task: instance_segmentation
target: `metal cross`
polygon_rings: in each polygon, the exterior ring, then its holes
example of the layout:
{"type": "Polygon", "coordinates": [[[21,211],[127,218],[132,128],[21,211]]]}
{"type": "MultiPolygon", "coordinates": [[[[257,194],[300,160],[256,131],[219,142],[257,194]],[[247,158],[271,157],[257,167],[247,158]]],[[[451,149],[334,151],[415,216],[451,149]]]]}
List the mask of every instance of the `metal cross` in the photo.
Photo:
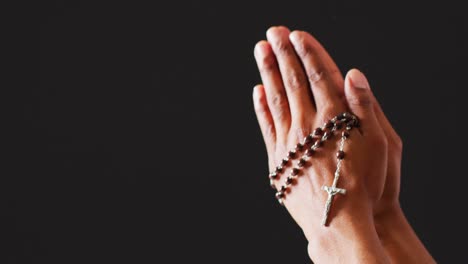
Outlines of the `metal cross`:
{"type": "Polygon", "coordinates": [[[341,194],[345,194],[347,190],[339,188],[336,187],[338,178],[339,178],[339,174],[335,174],[335,177],[333,183],[331,187],[325,186],[322,187],[322,189],[328,193],[328,197],[326,202],[326,206],[324,214],[322,221],[322,225],[326,226],[328,216],[333,198],[336,194],[340,193],[341,194]]]}

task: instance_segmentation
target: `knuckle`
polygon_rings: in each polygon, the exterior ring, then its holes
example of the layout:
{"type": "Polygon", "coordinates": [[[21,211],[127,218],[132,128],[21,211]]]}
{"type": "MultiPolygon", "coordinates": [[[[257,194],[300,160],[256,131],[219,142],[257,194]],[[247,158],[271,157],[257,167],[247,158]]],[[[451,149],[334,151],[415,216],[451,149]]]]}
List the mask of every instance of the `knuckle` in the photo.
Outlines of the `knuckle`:
{"type": "Polygon", "coordinates": [[[286,108],[288,104],[286,97],[282,94],[277,94],[273,97],[272,102],[273,107],[278,108],[286,108]]]}
{"type": "Polygon", "coordinates": [[[286,86],[292,91],[296,91],[301,87],[304,85],[305,81],[304,82],[304,77],[300,75],[297,71],[293,71],[293,72],[287,75],[286,82],[286,86]]]}
{"type": "Polygon", "coordinates": [[[288,108],[288,102],[285,96],[281,94],[277,94],[279,95],[275,95],[272,100],[272,114],[275,115],[276,118],[280,119],[284,119],[287,115],[286,115],[288,108]]]}
{"type": "Polygon", "coordinates": [[[342,77],[340,71],[336,69],[332,69],[330,70],[326,69],[322,69],[318,67],[317,68],[317,69],[310,70],[308,73],[308,78],[309,82],[313,85],[317,85],[320,82],[325,80],[335,84],[335,80],[342,79],[342,77]]]}
{"type": "Polygon", "coordinates": [[[320,81],[324,79],[324,77],[323,79],[324,74],[322,70],[313,70],[308,73],[308,79],[311,84],[314,85],[320,82],[320,81]]]}

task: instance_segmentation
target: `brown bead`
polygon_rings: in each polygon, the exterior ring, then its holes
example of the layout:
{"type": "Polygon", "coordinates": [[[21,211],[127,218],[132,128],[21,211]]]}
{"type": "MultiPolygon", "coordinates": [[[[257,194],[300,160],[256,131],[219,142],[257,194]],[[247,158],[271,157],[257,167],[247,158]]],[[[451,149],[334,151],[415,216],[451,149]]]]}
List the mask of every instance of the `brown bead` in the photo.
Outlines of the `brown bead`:
{"type": "Polygon", "coordinates": [[[292,168],[291,175],[294,176],[298,175],[299,171],[299,169],[297,168],[292,168]]]}
{"type": "Polygon", "coordinates": [[[308,144],[312,142],[313,138],[311,134],[309,134],[309,135],[305,137],[304,142],[304,144],[308,144]]]}
{"type": "Polygon", "coordinates": [[[340,150],[341,151],[338,151],[336,155],[338,159],[342,160],[344,158],[345,154],[344,152],[340,150]]]}
{"type": "Polygon", "coordinates": [[[339,121],[338,120],[335,124],[335,128],[338,130],[342,128],[343,124],[343,122],[339,121]]]}
{"type": "Polygon", "coordinates": [[[349,131],[343,131],[342,133],[342,137],[346,139],[349,138],[350,134],[349,131]]]}
{"type": "Polygon", "coordinates": [[[278,173],[282,172],[283,168],[282,166],[277,166],[275,170],[276,172],[277,173],[278,173]]]}
{"type": "Polygon", "coordinates": [[[344,122],[347,122],[353,119],[352,118],[350,115],[346,115],[344,116],[342,117],[344,118],[339,119],[344,122]]]}
{"type": "Polygon", "coordinates": [[[302,167],[306,164],[306,160],[303,158],[301,158],[298,162],[298,164],[297,162],[298,167],[302,167]]]}
{"type": "Polygon", "coordinates": [[[288,158],[294,158],[296,154],[296,152],[294,151],[289,151],[288,154],[288,158]]]}
{"type": "Polygon", "coordinates": [[[282,187],[281,185],[280,192],[284,194],[285,192],[286,194],[287,188],[287,187],[283,185],[282,187]]]}
{"type": "Polygon", "coordinates": [[[307,155],[309,157],[313,155],[315,151],[313,151],[315,150],[310,148],[306,150],[305,155],[307,155]]]}
{"type": "Polygon", "coordinates": [[[317,147],[319,147],[323,146],[323,141],[321,140],[317,140],[314,145],[317,147]]]}
{"type": "Polygon", "coordinates": [[[322,138],[327,139],[334,137],[333,136],[333,132],[329,131],[328,131],[324,133],[322,138]]]}
{"type": "Polygon", "coordinates": [[[276,177],[278,176],[277,172],[273,172],[269,174],[269,178],[272,179],[278,178],[276,177]]]}
{"type": "Polygon", "coordinates": [[[347,126],[356,127],[358,127],[358,123],[357,119],[352,119],[347,122],[347,126]]]}
{"type": "Polygon", "coordinates": [[[304,145],[300,143],[298,143],[295,148],[295,149],[299,151],[303,149],[304,145]]]}
{"type": "Polygon", "coordinates": [[[289,159],[284,158],[281,162],[281,166],[285,166],[287,163],[288,165],[289,159]]]}
{"type": "Polygon", "coordinates": [[[294,183],[294,178],[289,176],[288,176],[285,182],[287,183],[285,184],[289,184],[287,185],[292,184],[294,183]]]}
{"type": "Polygon", "coordinates": [[[314,131],[314,135],[317,136],[319,136],[323,134],[323,130],[320,128],[316,128],[314,131]]]}
{"type": "Polygon", "coordinates": [[[284,197],[284,193],[280,191],[278,191],[275,195],[277,199],[285,198],[284,197]]]}

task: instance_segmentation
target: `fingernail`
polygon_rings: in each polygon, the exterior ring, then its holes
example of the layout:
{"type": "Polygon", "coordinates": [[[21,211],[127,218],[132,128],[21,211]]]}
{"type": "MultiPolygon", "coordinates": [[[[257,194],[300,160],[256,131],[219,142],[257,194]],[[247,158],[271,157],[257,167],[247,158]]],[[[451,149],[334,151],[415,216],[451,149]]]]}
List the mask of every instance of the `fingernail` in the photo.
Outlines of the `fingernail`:
{"type": "Polygon", "coordinates": [[[351,83],[355,88],[365,89],[369,89],[369,84],[366,78],[363,73],[358,70],[354,70],[356,71],[353,71],[351,77],[350,75],[351,83]]]}

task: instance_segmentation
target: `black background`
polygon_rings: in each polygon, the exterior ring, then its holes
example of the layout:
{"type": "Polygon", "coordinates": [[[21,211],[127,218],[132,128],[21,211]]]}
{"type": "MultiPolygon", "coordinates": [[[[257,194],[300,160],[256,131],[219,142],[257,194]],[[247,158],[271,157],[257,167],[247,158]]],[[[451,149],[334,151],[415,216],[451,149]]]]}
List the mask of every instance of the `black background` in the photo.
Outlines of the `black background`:
{"type": "Polygon", "coordinates": [[[449,3],[412,5],[386,1],[288,1],[222,2],[193,1],[165,3],[126,1],[38,1],[21,7],[21,16],[10,24],[22,26],[16,32],[16,67],[22,70],[16,81],[22,96],[16,120],[14,148],[5,162],[14,167],[14,171],[3,175],[1,181],[2,263],[183,263],[187,261],[195,263],[309,263],[304,236],[284,209],[277,206],[267,182],[267,156],[253,110],[251,95],[253,86],[260,82],[253,56],[253,47],[271,25],[282,25],[311,32],[324,44],[343,72],[355,66],[366,74],[387,115],[404,141],[401,203],[413,227],[435,258],[441,263],[468,262],[464,243],[454,243],[467,234],[464,191],[456,188],[466,186],[465,157],[466,141],[463,120],[466,115],[465,103],[468,22],[462,8],[449,3]]]}

